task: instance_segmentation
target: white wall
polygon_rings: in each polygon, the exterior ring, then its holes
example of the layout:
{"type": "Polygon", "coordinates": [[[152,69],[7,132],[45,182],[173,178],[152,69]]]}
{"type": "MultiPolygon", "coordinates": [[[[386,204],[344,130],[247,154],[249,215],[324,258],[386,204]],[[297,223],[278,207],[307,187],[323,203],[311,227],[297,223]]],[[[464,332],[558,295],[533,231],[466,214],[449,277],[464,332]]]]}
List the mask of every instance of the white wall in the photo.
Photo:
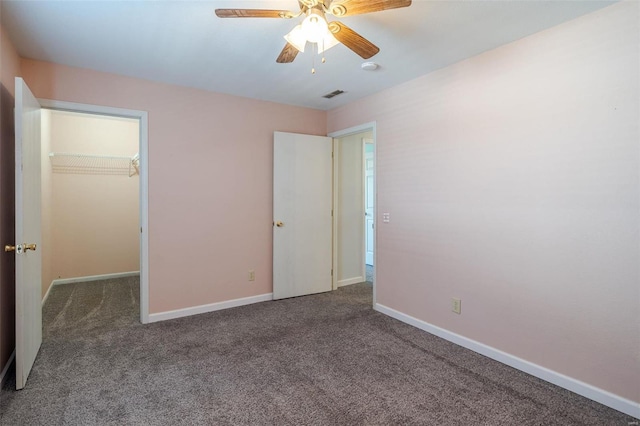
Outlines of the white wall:
{"type": "Polygon", "coordinates": [[[328,132],[377,121],[377,291],[377,302],[416,319],[483,344],[599,389],[600,395],[614,394],[627,408],[640,401],[640,200],[639,3],[624,1],[448,67],[328,113],[328,132]],[[450,311],[450,297],[462,298],[462,315],[450,311]],[[390,223],[380,221],[383,212],[390,212],[390,223]]]}
{"type": "Polygon", "coordinates": [[[364,132],[343,137],[337,139],[338,158],[337,189],[338,207],[336,211],[338,230],[337,258],[338,260],[337,271],[338,286],[357,283],[365,280],[364,272],[364,228],[363,193],[364,189],[363,182],[363,138],[373,138],[372,132],[364,132]]]}

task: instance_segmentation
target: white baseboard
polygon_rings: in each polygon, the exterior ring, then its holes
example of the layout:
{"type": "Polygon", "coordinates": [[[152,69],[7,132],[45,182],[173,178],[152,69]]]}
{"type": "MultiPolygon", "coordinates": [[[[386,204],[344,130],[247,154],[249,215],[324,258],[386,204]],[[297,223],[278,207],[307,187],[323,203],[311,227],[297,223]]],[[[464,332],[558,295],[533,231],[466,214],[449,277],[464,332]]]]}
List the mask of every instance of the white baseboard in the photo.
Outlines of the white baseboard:
{"type": "Polygon", "coordinates": [[[488,357],[563,388],[634,417],[640,418],[640,404],[554,371],[473,340],[410,316],[380,304],[375,304],[375,310],[434,335],[488,357]]]}
{"type": "Polygon", "coordinates": [[[44,305],[49,296],[52,289],[54,285],[54,282],[52,281],[49,286],[46,292],[44,297],[43,297],[41,306],[45,306],[44,305]]]}
{"type": "Polygon", "coordinates": [[[172,319],[205,313],[241,306],[273,300],[273,293],[259,295],[209,304],[163,312],[150,314],[149,317],[149,323],[157,322],[172,319]]]}
{"type": "Polygon", "coordinates": [[[366,281],[365,277],[359,276],[361,277],[356,277],[344,280],[341,280],[337,282],[338,287],[339,287],[360,283],[366,281]]]}
{"type": "Polygon", "coordinates": [[[136,276],[140,275],[140,271],[133,271],[127,272],[105,274],[88,276],[62,279],[56,279],[52,281],[52,285],[57,285],[68,284],[72,283],[93,281],[109,279],[121,278],[126,277],[136,276]]]}
{"type": "Polygon", "coordinates": [[[6,375],[15,357],[15,348],[5,365],[0,374],[0,389],[3,386],[6,378],[6,375]]]}

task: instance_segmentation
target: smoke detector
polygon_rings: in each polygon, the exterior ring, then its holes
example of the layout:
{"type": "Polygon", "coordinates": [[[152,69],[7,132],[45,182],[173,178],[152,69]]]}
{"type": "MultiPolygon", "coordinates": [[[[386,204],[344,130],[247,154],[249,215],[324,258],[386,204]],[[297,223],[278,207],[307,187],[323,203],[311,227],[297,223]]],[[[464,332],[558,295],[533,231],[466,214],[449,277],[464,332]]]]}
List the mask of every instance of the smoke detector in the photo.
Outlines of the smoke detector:
{"type": "Polygon", "coordinates": [[[377,63],[373,62],[365,62],[361,64],[361,67],[363,70],[370,71],[376,70],[379,66],[377,63]]]}

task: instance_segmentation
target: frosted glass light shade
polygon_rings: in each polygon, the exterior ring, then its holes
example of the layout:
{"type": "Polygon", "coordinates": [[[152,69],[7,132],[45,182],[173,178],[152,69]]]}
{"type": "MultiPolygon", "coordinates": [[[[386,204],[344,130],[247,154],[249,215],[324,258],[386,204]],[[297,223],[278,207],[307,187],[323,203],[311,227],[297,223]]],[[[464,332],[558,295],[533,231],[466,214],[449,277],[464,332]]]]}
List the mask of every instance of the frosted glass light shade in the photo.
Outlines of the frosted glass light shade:
{"type": "Polygon", "coordinates": [[[327,50],[339,44],[339,42],[328,30],[327,32],[323,38],[323,40],[318,43],[318,53],[322,53],[327,50]]]}
{"type": "Polygon", "coordinates": [[[303,32],[301,24],[295,27],[286,35],[284,37],[286,41],[295,47],[298,51],[303,52],[306,44],[307,40],[303,32]]]}
{"type": "Polygon", "coordinates": [[[311,10],[308,15],[303,21],[301,25],[303,33],[305,36],[307,41],[314,43],[320,42],[328,31],[328,25],[326,20],[315,10],[311,10]]]}

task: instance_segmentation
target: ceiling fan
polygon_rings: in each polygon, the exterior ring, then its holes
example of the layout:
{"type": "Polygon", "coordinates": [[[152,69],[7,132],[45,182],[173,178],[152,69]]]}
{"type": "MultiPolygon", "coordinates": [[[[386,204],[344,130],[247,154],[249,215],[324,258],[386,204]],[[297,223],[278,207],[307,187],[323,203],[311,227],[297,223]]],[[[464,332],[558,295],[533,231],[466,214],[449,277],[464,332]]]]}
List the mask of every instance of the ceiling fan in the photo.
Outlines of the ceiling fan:
{"type": "Polygon", "coordinates": [[[363,58],[368,59],[379,52],[379,48],[369,41],[338,21],[327,22],[325,15],[329,14],[338,17],[349,16],[405,7],[411,6],[412,0],[297,0],[301,9],[297,12],[285,10],[250,9],[215,9],[216,15],[221,18],[273,18],[290,19],[305,16],[304,20],[285,36],[287,43],[277,59],[278,63],[292,63],[299,51],[303,53],[307,42],[314,43],[318,53],[322,53],[329,48],[341,43],[363,58]]]}

